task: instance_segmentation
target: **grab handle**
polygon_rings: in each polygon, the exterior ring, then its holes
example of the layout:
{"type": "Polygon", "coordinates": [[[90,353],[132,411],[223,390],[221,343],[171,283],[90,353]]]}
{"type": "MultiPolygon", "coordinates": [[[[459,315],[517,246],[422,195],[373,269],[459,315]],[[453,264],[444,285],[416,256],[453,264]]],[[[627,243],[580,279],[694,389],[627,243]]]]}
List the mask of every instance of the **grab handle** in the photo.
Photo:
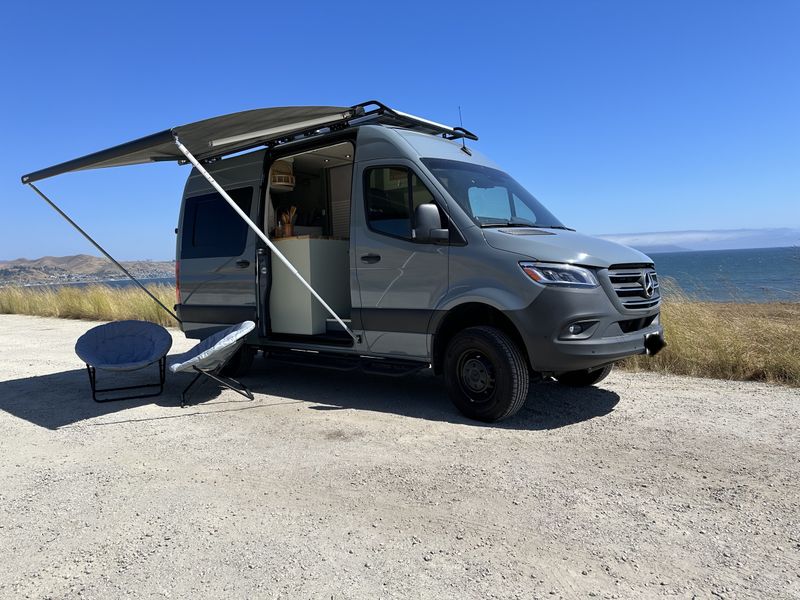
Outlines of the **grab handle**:
{"type": "Polygon", "coordinates": [[[361,256],[361,261],[368,264],[373,264],[378,262],[381,260],[381,256],[376,254],[369,254],[361,256]]]}

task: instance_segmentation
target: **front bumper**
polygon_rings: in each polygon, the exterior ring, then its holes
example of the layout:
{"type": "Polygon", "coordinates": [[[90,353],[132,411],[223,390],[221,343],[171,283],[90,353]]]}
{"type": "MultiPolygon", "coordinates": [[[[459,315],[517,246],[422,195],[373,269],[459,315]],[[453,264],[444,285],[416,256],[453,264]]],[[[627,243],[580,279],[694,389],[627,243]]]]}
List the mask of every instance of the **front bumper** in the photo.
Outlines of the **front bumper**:
{"type": "Polygon", "coordinates": [[[651,335],[663,336],[663,329],[658,318],[659,305],[650,309],[622,312],[608,297],[602,286],[594,289],[545,288],[529,306],[521,310],[506,313],[522,336],[532,368],[541,373],[560,373],[568,371],[591,369],[629,356],[646,353],[645,339],[651,335]],[[568,334],[567,326],[578,321],[593,323],[587,331],[577,336],[568,334]]]}

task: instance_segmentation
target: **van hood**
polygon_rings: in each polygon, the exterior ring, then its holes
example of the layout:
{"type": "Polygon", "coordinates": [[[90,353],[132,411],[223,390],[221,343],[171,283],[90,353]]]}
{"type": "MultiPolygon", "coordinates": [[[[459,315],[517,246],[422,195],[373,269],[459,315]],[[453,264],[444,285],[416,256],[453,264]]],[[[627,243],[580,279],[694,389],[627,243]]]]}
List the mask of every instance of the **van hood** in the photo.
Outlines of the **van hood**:
{"type": "Polygon", "coordinates": [[[646,263],[653,262],[648,256],[632,248],[613,242],[567,230],[513,227],[515,228],[485,228],[481,230],[488,244],[495,248],[519,254],[536,261],[567,263],[602,268],[617,264],[646,263]]]}

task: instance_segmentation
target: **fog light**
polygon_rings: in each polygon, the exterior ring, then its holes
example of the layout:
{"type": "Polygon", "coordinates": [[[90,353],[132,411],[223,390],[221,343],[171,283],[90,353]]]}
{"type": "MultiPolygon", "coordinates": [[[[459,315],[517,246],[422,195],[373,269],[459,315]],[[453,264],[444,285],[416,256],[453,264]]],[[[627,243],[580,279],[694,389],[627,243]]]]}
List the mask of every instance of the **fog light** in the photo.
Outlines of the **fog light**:
{"type": "Polygon", "coordinates": [[[584,320],[582,321],[577,321],[567,324],[559,333],[559,339],[567,341],[574,341],[585,340],[593,336],[598,324],[598,320],[584,320]]]}

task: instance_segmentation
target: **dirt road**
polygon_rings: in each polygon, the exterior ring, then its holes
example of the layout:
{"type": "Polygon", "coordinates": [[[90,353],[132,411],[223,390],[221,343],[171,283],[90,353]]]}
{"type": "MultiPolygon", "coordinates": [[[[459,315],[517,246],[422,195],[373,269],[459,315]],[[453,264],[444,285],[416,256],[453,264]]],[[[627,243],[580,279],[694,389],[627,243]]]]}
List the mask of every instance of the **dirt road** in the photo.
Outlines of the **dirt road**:
{"type": "MultiPolygon", "coordinates": [[[[766,385],[615,372],[598,389],[569,390],[552,383],[534,386],[526,406],[514,420],[491,427],[464,420],[447,401],[441,381],[427,374],[397,379],[283,366],[259,359],[247,382],[258,393],[253,403],[207,384],[195,396],[200,404],[181,410],[176,396],[187,380],[171,376],[166,392],[154,402],[92,403],[83,366],[71,350],[75,340],[91,323],[0,314],[0,598],[654,598],[799,598],[800,586],[800,398],[797,390],[766,385]]],[[[192,346],[177,331],[173,353],[192,346]]]]}

